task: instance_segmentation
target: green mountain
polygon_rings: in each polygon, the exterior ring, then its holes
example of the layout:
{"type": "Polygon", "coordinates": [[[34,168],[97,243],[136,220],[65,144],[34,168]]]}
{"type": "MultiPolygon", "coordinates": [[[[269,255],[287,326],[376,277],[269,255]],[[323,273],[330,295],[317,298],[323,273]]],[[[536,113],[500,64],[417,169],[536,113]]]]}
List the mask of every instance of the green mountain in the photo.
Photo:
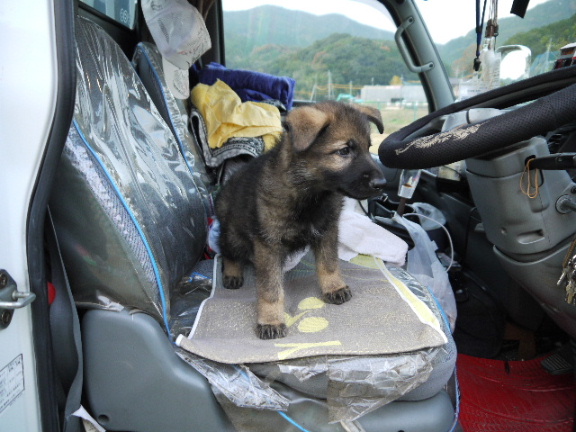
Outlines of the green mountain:
{"type": "Polygon", "coordinates": [[[278,75],[287,75],[295,78],[300,97],[306,98],[315,87],[326,87],[329,82],[341,86],[336,88],[337,93],[350,93],[349,88],[367,85],[386,85],[390,83],[394,76],[402,76],[406,79],[416,79],[416,74],[406,75],[406,67],[394,42],[363,38],[341,33],[335,33],[321,40],[314,42],[311,46],[273,56],[273,60],[264,66],[267,72],[278,75]]]}
{"type": "Polygon", "coordinates": [[[361,24],[342,15],[332,14],[318,16],[301,11],[291,10],[276,6],[267,5],[254,8],[249,10],[235,11],[224,11],[224,18],[225,36],[233,39],[237,37],[245,39],[250,47],[258,46],[265,43],[284,46],[299,47],[307,46],[317,40],[325,38],[336,31],[338,32],[371,39],[392,40],[395,33],[361,24]]]}
{"type": "MultiPolygon", "coordinates": [[[[572,0],[552,0],[528,10],[524,19],[515,16],[499,19],[499,34],[497,38],[497,46],[516,43],[512,37],[516,35],[538,27],[551,26],[549,30],[556,35],[555,25],[557,21],[565,20],[576,13],[576,2],[572,0]]],[[[476,32],[472,30],[465,36],[454,39],[445,44],[438,47],[440,55],[448,69],[454,76],[463,75],[472,71],[472,66],[476,48],[476,32]]],[[[533,58],[542,52],[533,52],[533,58]]]]}
{"type": "Polygon", "coordinates": [[[267,63],[281,55],[295,52],[295,49],[309,46],[315,42],[325,38],[336,32],[376,40],[393,40],[394,33],[358,23],[342,15],[332,14],[319,16],[299,11],[291,10],[275,6],[261,6],[249,10],[237,11],[224,11],[224,21],[227,61],[228,66],[239,68],[247,68],[260,70],[263,63],[267,63]]]}
{"type": "Polygon", "coordinates": [[[554,51],[559,51],[561,47],[576,41],[576,13],[571,17],[537,29],[527,32],[521,32],[514,35],[507,40],[504,45],[521,45],[530,46],[533,51],[533,57],[546,52],[547,50],[554,51]]]}
{"type": "MultiPolygon", "coordinates": [[[[416,75],[408,73],[393,39],[393,33],[360,24],[344,16],[335,14],[320,16],[273,6],[263,6],[249,10],[224,12],[226,49],[226,62],[229,67],[254,70],[279,75],[287,75],[296,79],[298,96],[305,99],[315,92],[353,93],[358,95],[360,86],[378,84],[384,85],[399,79],[410,80],[418,79],[416,75]]],[[[576,32],[576,0],[551,0],[528,11],[525,18],[511,17],[499,20],[498,46],[510,44],[522,44],[533,48],[533,58],[546,51],[549,44],[553,51],[570,42],[576,32]]],[[[473,30],[464,37],[457,38],[437,48],[451,76],[464,76],[471,73],[477,39],[473,30]]]]}

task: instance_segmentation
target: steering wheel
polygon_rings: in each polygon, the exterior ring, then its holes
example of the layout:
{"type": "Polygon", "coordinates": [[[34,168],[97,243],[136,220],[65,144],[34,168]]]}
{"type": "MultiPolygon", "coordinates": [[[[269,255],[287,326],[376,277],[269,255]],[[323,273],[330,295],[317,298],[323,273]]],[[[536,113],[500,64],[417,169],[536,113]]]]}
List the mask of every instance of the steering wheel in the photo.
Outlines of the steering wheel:
{"type": "Polygon", "coordinates": [[[544,134],[576,119],[576,72],[576,66],[557,70],[481,94],[473,98],[451,104],[412,123],[387,137],[379,146],[379,156],[382,163],[389,168],[419,169],[438,166],[477,156],[544,134]],[[434,133],[438,129],[430,126],[442,116],[474,108],[505,108],[533,100],[533,102],[484,121],[467,125],[443,133],[434,133]]]}

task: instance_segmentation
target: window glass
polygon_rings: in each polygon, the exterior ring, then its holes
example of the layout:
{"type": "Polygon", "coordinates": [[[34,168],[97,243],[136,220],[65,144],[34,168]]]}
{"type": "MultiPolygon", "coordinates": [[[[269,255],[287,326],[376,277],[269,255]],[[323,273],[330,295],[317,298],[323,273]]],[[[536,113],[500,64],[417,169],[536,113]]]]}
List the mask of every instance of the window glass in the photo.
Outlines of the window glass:
{"type": "Polygon", "coordinates": [[[79,0],[83,3],[102,13],[108,17],[130,29],[134,29],[137,5],[137,0],[79,0]]]}
{"type": "Polygon", "coordinates": [[[395,26],[387,10],[376,0],[293,1],[257,0],[223,0],[226,56],[226,67],[237,69],[248,69],[280,76],[290,76],[296,80],[296,100],[313,102],[332,100],[368,104],[379,108],[382,113],[387,135],[429,112],[425,95],[417,74],[409,72],[403,61],[394,41],[395,26]]]}
{"type": "Polygon", "coordinates": [[[576,64],[576,2],[572,0],[530,0],[524,19],[512,13],[513,0],[489,0],[479,2],[456,0],[416,0],[418,6],[453,84],[455,96],[462,99],[484,91],[547,72],[555,68],[576,64]],[[485,10],[480,44],[481,60],[479,71],[475,71],[473,66],[477,48],[476,21],[476,4],[481,6],[481,14],[485,10]],[[459,17],[452,20],[446,15],[445,10],[451,10],[450,17],[459,17]],[[496,23],[498,27],[491,27],[489,20],[496,23]]]}

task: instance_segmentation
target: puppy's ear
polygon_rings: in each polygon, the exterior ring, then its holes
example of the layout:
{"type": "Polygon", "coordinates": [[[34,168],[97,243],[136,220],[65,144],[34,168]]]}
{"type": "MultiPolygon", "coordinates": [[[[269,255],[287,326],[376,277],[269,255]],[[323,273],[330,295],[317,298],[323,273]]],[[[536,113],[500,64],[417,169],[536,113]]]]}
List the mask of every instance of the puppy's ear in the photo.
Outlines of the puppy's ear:
{"type": "Polygon", "coordinates": [[[377,127],[380,134],[384,133],[384,127],[380,111],[378,109],[368,106],[364,105],[354,104],[354,108],[366,115],[370,121],[374,123],[377,127]]]}
{"type": "Polygon", "coordinates": [[[329,117],[326,113],[311,106],[304,106],[295,109],[289,113],[286,119],[286,126],[294,149],[298,152],[308,149],[322,131],[329,125],[330,121],[329,117]]]}

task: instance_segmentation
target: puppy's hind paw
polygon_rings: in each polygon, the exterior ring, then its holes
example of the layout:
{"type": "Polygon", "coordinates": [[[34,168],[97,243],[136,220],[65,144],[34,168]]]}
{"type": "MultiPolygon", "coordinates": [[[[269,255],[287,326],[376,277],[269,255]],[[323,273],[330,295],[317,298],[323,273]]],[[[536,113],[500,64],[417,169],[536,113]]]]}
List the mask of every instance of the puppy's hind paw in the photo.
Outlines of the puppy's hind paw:
{"type": "Polygon", "coordinates": [[[243,286],[244,278],[242,277],[234,276],[230,276],[224,275],[223,280],[223,284],[224,288],[229,289],[238,289],[243,286]]]}
{"type": "Polygon", "coordinates": [[[287,328],[285,324],[271,325],[262,324],[258,324],[257,329],[257,334],[259,338],[264,340],[273,339],[284,338],[287,334],[287,328]]]}
{"type": "Polygon", "coordinates": [[[329,293],[325,293],[323,296],[323,300],[327,303],[338,305],[342,304],[350,300],[352,296],[351,289],[347,286],[345,287],[329,293]]]}

